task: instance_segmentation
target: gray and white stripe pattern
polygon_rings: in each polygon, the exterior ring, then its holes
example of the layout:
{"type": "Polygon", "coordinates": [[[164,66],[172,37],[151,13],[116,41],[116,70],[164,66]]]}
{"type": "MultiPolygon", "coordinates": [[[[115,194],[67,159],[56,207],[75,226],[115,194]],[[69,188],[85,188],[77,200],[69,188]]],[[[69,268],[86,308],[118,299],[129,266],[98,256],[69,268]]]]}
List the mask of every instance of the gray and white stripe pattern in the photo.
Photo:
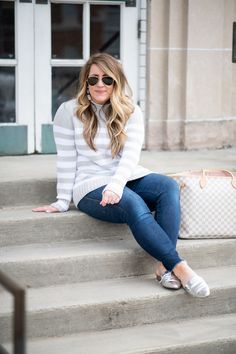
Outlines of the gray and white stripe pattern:
{"type": "Polygon", "coordinates": [[[150,171],[138,165],[141,150],[144,136],[144,132],[142,114],[139,107],[135,105],[135,110],[126,124],[125,130],[127,137],[124,147],[117,157],[112,158],[110,146],[110,141],[106,125],[106,120],[104,112],[101,105],[92,103],[99,123],[97,134],[95,140],[96,151],[92,150],[87,144],[83,137],[83,127],[82,122],[75,116],[76,104],[76,100],[71,100],[62,104],[57,111],[54,120],[54,136],[57,149],[57,202],[51,204],[61,211],[67,211],[72,198],[76,207],[81,199],[89,192],[104,185],[104,190],[110,190],[122,197],[123,190],[128,180],[132,180],[147,175],[150,171]]]}

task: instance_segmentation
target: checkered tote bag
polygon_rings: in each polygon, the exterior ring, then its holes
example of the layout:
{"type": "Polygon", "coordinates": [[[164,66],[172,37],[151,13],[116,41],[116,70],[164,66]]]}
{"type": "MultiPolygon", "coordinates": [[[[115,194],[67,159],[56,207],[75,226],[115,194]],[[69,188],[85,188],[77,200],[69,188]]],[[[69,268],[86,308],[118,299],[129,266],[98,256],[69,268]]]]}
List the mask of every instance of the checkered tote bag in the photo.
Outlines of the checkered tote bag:
{"type": "Polygon", "coordinates": [[[181,205],[181,217],[180,238],[236,238],[236,172],[232,172],[225,170],[202,170],[200,171],[188,171],[171,175],[179,184],[181,191],[180,195],[181,205]]]}

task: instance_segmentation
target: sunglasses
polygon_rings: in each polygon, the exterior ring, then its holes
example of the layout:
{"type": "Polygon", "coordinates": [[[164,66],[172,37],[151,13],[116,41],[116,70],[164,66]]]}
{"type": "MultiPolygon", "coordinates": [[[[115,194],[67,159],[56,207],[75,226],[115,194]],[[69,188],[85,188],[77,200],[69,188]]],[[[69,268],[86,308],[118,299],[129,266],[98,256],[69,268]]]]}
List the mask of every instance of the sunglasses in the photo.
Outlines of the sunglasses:
{"type": "MultiPolygon", "coordinates": [[[[111,86],[114,82],[114,79],[113,78],[108,76],[105,76],[101,78],[102,82],[107,86],[111,86]]],[[[95,76],[91,76],[89,77],[88,77],[87,81],[90,86],[94,86],[98,83],[99,79],[99,78],[95,76]]]]}

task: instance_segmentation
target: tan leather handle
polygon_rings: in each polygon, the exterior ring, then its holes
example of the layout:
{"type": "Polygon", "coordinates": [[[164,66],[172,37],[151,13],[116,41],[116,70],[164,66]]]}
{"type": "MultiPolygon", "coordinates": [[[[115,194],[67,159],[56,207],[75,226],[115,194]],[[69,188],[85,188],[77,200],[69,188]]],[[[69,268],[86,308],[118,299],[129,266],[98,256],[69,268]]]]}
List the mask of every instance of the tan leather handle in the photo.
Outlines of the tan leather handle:
{"type": "Polygon", "coordinates": [[[231,177],[231,183],[234,188],[236,188],[236,177],[231,171],[223,169],[219,170],[212,170],[202,169],[202,172],[199,184],[202,189],[206,186],[207,180],[207,178],[206,173],[209,172],[223,172],[228,173],[231,177]]]}

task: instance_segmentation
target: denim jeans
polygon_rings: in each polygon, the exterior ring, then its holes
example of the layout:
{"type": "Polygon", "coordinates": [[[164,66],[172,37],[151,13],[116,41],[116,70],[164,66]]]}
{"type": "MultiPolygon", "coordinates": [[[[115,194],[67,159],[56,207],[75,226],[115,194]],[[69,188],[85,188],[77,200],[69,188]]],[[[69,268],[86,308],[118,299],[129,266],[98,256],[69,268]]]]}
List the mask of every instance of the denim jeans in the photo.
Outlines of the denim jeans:
{"type": "Polygon", "coordinates": [[[135,239],[143,249],[157,260],[162,262],[166,269],[170,271],[182,260],[179,256],[176,250],[176,245],[179,233],[180,217],[179,187],[174,180],[166,176],[154,173],[151,173],[146,176],[129,182],[125,186],[121,200],[116,204],[109,204],[104,207],[100,205],[104,186],[90,192],[79,202],[78,207],[80,210],[91,216],[101,220],[116,223],[126,223],[130,228],[135,239]]]}

